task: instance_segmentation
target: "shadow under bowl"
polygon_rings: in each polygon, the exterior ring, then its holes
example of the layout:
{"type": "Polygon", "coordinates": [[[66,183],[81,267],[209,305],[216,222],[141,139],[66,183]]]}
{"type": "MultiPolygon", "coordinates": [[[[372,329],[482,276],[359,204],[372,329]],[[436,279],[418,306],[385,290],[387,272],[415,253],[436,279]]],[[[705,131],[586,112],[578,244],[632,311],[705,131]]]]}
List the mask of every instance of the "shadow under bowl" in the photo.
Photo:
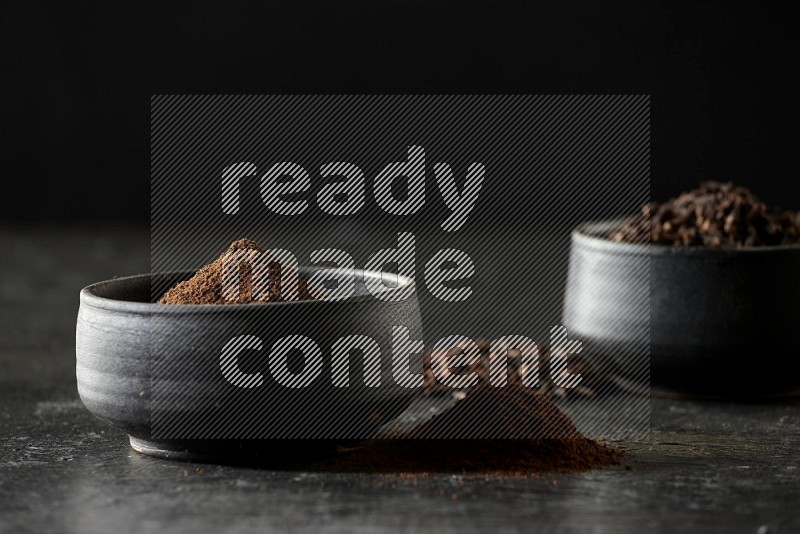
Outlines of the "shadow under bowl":
{"type": "Polygon", "coordinates": [[[651,384],[653,392],[713,398],[760,399],[792,395],[800,391],[800,246],[757,247],[733,249],[669,246],[615,242],[604,237],[623,222],[619,220],[584,224],[573,231],[563,322],[571,334],[584,342],[584,353],[611,367],[624,383],[636,389],[647,389],[651,384]]]}
{"type": "MultiPolygon", "coordinates": [[[[97,283],[81,290],[77,323],[76,368],[79,395],[87,408],[96,416],[127,433],[133,448],[142,453],[169,459],[237,463],[331,453],[340,445],[350,445],[370,438],[380,426],[392,421],[409,405],[416,390],[396,385],[392,373],[392,328],[399,325],[408,328],[410,339],[422,339],[422,324],[416,294],[402,301],[384,301],[369,295],[364,282],[381,274],[356,271],[354,296],[342,301],[313,300],[256,304],[197,305],[169,305],[151,303],[152,288],[169,287],[192,276],[192,272],[132,276],[97,283]],[[352,335],[372,338],[380,349],[380,388],[366,386],[366,359],[357,349],[347,354],[348,387],[333,384],[332,346],[342,337],[352,335]],[[275,342],[287,336],[305,336],[319,347],[317,374],[308,375],[311,357],[296,349],[283,351],[282,384],[275,377],[275,342]],[[235,383],[221,359],[225,347],[242,335],[252,343],[234,357],[239,372],[261,380],[235,383]],[[295,376],[310,378],[301,385],[286,386],[295,376]]],[[[301,268],[301,277],[309,277],[312,270],[301,268]]],[[[342,378],[341,357],[337,370],[342,378]]]]}

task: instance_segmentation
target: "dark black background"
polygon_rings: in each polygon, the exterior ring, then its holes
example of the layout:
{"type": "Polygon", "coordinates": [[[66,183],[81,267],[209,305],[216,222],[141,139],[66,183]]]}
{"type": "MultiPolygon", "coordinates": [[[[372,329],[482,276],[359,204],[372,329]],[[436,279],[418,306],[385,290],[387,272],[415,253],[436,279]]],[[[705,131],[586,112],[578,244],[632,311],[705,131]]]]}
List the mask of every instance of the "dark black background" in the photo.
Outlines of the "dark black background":
{"type": "Polygon", "coordinates": [[[794,80],[799,49],[792,14],[754,2],[701,2],[686,4],[624,1],[580,2],[390,2],[342,1],[309,3],[281,2],[219,3],[214,9],[160,5],[152,10],[139,4],[105,3],[93,7],[67,2],[47,7],[24,1],[2,4],[2,150],[4,197],[0,218],[21,221],[80,219],[115,219],[147,222],[149,209],[149,103],[152,93],[648,93],[652,95],[652,174],[654,199],[671,196],[705,178],[732,180],[753,187],[764,199],[788,208],[800,209],[800,181],[797,177],[798,83],[794,80]]]}

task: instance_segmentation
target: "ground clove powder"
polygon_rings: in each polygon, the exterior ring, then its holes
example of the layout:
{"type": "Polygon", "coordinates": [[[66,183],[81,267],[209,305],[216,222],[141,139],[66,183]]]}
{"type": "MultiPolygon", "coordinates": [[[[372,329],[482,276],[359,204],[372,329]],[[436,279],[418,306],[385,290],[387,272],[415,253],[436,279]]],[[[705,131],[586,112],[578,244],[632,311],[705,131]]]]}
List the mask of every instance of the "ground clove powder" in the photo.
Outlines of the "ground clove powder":
{"type": "MultiPolygon", "coordinates": [[[[252,267],[246,263],[242,263],[242,271],[240,275],[241,284],[238,301],[232,302],[224,300],[222,293],[222,272],[224,260],[228,254],[238,250],[247,249],[262,251],[261,247],[255,242],[249,239],[244,238],[233,242],[218,258],[211,263],[202,267],[196,274],[189,279],[179,283],[169,290],[159,299],[157,303],[170,304],[223,304],[271,302],[278,302],[283,300],[281,292],[281,266],[275,262],[268,267],[269,290],[267,298],[263,301],[257,301],[253,299],[252,267]]],[[[307,300],[312,298],[305,280],[299,279],[299,292],[301,300],[307,300]]]]}
{"type": "Polygon", "coordinates": [[[554,472],[574,472],[620,464],[627,455],[623,449],[584,437],[566,414],[545,396],[522,386],[501,387],[479,386],[449,410],[418,427],[399,435],[373,441],[362,449],[317,465],[316,469],[323,471],[425,475],[431,473],[457,473],[462,474],[525,477],[554,472]],[[494,439],[463,439],[472,431],[473,435],[477,424],[494,439]],[[550,439],[530,439],[531,435],[554,436],[550,439]]]}

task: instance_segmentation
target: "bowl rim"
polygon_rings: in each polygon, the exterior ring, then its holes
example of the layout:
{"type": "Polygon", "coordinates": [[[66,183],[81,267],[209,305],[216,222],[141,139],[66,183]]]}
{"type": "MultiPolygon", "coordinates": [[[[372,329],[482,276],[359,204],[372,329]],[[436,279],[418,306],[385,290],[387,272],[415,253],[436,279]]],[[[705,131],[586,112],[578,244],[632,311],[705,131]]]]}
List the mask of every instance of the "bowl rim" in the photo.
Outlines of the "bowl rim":
{"type": "Polygon", "coordinates": [[[617,242],[598,235],[602,232],[607,232],[618,227],[627,220],[627,217],[585,222],[575,227],[571,234],[572,241],[587,246],[619,254],[661,256],[702,257],[726,257],[746,255],[800,253],[800,244],[794,245],[761,246],[736,248],[724,247],[719,248],[700,246],[685,247],[659,244],[641,243],[617,242]]]}
{"type": "MultiPolygon", "coordinates": [[[[264,307],[289,306],[309,306],[332,305],[343,306],[363,304],[365,302],[378,302],[382,303],[403,302],[409,299],[404,299],[400,301],[384,301],[377,299],[370,294],[354,296],[345,300],[329,301],[317,299],[261,303],[257,305],[251,303],[233,304],[167,304],[152,302],[140,302],[99,296],[94,292],[100,287],[121,284],[129,281],[151,279],[154,275],[167,276],[192,276],[196,271],[191,270],[147,273],[118,277],[93,283],[83,288],[80,292],[80,305],[98,309],[155,315],[171,315],[205,313],[233,313],[237,311],[258,309],[264,307]]],[[[355,269],[357,280],[362,280],[366,277],[375,277],[382,276],[380,272],[355,269]]],[[[412,286],[412,294],[416,292],[415,281],[409,277],[398,275],[403,284],[412,286]]],[[[343,269],[325,268],[333,271],[350,271],[350,269],[343,269]]],[[[317,269],[324,268],[317,266],[311,267],[301,266],[300,269],[312,268],[317,269]]]]}

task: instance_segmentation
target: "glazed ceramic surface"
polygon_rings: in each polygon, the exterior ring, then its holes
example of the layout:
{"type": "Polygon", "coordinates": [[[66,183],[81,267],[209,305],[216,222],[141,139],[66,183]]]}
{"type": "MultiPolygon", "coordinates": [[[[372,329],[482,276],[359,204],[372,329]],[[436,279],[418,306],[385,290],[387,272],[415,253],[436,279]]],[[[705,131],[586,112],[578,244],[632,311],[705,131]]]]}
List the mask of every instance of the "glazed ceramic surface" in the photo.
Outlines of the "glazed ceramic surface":
{"type": "Polygon", "coordinates": [[[165,286],[190,277],[192,273],[135,276],[97,283],[82,290],[77,326],[77,379],[81,400],[93,414],[130,434],[132,446],[142,452],[170,458],[226,460],[243,454],[257,455],[276,448],[317,451],[329,451],[338,443],[367,438],[381,425],[393,420],[410,402],[417,390],[393,383],[391,358],[392,328],[400,324],[408,329],[411,339],[422,340],[421,318],[416,296],[397,302],[379,300],[366,293],[364,279],[378,274],[358,272],[355,295],[344,302],[310,301],[233,305],[169,305],[150,303],[151,286],[165,286]],[[206,424],[210,417],[235,419],[237,406],[233,395],[253,393],[224,382],[218,361],[221,348],[233,334],[258,336],[267,350],[278,337],[290,334],[304,335],[317,343],[323,355],[323,368],[319,378],[308,388],[285,388],[271,380],[264,351],[241,356],[238,364],[243,371],[264,376],[259,407],[249,406],[247,426],[233,427],[225,436],[206,424]],[[360,335],[372,338],[381,346],[381,387],[366,387],[362,358],[350,357],[350,388],[334,387],[331,377],[331,346],[344,335],[360,335]],[[281,431],[288,421],[305,421],[310,433],[281,431]],[[154,433],[154,422],[169,421],[171,426],[154,433]],[[175,421],[184,422],[183,428],[175,425],[175,421]]]}
{"type": "Polygon", "coordinates": [[[780,396],[797,391],[800,384],[800,359],[796,356],[800,345],[800,247],[794,246],[739,249],[686,248],[613,242],[603,237],[621,221],[585,224],[573,232],[563,320],[570,333],[584,340],[590,354],[616,367],[621,376],[645,386],[647,361],[641,356],[649,353],[649,377],[654,389],[701,396],[738,398],[780,396]]]}

